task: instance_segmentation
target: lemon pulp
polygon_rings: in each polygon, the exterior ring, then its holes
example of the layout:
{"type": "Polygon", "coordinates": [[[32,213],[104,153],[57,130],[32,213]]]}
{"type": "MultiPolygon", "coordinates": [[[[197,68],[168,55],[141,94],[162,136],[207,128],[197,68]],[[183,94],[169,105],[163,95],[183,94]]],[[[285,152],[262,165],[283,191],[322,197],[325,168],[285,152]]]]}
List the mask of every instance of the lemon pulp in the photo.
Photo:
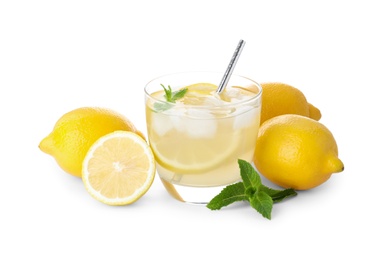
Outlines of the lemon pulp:
{"type": "Polygon", "coordinates": [[[153,155],[151,149],[144,139],[137,134],[125,131],[116,131],[100,138],[93,144],[87,153],[83,163],[82,178],[87,191],[95,198],[103,203],[111,205],[124,205],[132,203],[144,195],[151,185],[154,179],[155,171],[155,164],[153,155]]]}

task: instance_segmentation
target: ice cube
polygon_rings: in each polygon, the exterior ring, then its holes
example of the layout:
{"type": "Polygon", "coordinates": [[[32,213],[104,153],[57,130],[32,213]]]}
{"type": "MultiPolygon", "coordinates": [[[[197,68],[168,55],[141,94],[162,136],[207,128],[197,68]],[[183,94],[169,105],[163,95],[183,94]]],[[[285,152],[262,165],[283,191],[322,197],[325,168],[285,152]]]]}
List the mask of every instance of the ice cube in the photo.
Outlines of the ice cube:
{"type": "Polygon", "coordinates": [[[195,138],[211,138],[215,135],[217,127],[216,117],[209,110],[205,110],[198,108],[195,109],[191,108],[177,107],[170,110],[166,111],[166,115],[162,115],[160,122],[156,122],[158,125],[158,132],[164,134],[168,131],[173,128],[180,132],[187,133],[190,137],[195,138]]]}
{"type": "Polygon", "coordinates": [[[188,117],[192,118],[201,119],[211,119],[215,118],[214,115],[211,114],[211,110],[207,109],[199,108],[189,108],[187,109],[186,109],[185,113],[188,117]]]}
{"type": "Polygon", "coordinates": [[[211,114],[211,111],[207,109],[194,109],[190,108],[186,111],[187,117],[185,117],[184,125],[187,132],[190,137],[195,138],[211,138],[215,136],[217,127],[217,124],[215,116],[211,114]]]}
{"type": "Polygon", "coordinates": [[[163,136],[164,135],[173,128],[173,125],[169,117],[168,116],[161,113],[153,113],[151,123],[152,121],[152,128],[159,136],[163,136]]]}
{"type": "Polygon", "coordinates": [[[171,110],[173,111],[169,111],[169,114],[170,124],[172,124],[177,131],[182,132],[186,131],[185,123],[183,118],[184,118],[186,113],[186,109],[182,107],[177,107],[173,109],[171,110]]]}
{"type": "Polygon", "coordinates": [[[239,90],[237,89],[228,88],[225,90],[225,94],[227,98],[228,97],[232,99],[234,98],[239,99],[241,98],[241,94],[239,90]]]}

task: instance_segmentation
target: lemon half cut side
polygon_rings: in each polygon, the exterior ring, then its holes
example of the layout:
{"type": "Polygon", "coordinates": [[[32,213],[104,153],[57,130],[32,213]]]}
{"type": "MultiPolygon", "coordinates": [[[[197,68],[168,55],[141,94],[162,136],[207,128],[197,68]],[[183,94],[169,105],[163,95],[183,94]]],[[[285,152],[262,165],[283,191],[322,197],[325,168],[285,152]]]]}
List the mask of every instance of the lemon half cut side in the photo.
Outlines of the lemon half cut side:
{"type": "Polygon", "coordinates": [[[133,203],[143,196],[148,190],[153,182],[155,174],[155,163],[153,154],[147,142],[141,137],[138,134],[126,131],[115,131],[100,138],[92,145],[87,153],[83,162],[82,173],[82,178],[87,191],[97,200],[109,205],[125,205],[133,203]]]}

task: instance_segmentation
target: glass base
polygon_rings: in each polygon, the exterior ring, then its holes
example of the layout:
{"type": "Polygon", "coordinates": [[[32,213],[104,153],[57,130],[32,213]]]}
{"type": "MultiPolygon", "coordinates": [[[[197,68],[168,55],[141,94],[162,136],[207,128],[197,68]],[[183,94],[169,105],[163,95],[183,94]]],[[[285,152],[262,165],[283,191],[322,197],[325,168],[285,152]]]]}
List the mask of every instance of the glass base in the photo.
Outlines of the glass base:
{"type": "Polygon", "coordinates": [[[173,184],[161,178],[160,178],[164,186],[170,195],[176,199],[182,202],[197,205],[197,204],[204,205],[208,204],[215,196],[219,194],[226,185],[222,186],[210,187],[191,187],[173,184]]]}

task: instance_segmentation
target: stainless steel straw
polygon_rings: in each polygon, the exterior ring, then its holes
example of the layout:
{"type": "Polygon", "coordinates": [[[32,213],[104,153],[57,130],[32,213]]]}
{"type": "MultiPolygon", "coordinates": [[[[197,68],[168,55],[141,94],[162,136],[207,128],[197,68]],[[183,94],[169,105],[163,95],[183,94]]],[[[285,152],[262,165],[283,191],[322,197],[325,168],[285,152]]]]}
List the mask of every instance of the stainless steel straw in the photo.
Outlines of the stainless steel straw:
{"type": "Polygon", "coordinates": [[[229,81],[231,75],[237,62],[240,55],[245,44],[245,41],[241,39],[238,44],[238,46],[237,46],[230,62],[219,85],[216,91],[216,93],[220,94],[225,88],[229,81]]]}

